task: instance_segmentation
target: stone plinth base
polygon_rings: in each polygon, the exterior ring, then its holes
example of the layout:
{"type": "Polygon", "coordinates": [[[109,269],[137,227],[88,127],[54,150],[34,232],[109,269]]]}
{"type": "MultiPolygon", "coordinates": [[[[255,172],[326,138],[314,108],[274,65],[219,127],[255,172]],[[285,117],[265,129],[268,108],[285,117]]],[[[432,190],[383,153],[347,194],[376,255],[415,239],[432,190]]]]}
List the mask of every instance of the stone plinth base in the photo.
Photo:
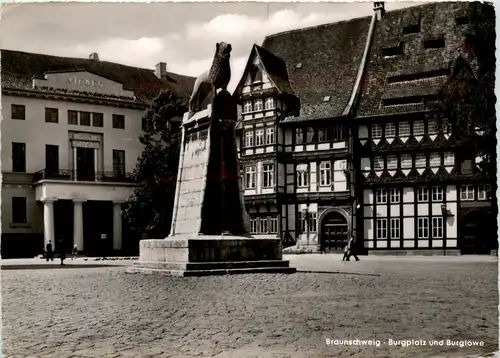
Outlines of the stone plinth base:
{"type": "Polygon", "coordinates": [[[197,276],[271,272],[278,273],[294,273],[297,269],[289,267],[289,261],[282,260],[280,239],[261,239],[233,236],[202,236],[192,237],[177,236],[163,240],[140,240],[140,258],[126,271],[130,273],[153,273],[183,276],[197,276]]]}

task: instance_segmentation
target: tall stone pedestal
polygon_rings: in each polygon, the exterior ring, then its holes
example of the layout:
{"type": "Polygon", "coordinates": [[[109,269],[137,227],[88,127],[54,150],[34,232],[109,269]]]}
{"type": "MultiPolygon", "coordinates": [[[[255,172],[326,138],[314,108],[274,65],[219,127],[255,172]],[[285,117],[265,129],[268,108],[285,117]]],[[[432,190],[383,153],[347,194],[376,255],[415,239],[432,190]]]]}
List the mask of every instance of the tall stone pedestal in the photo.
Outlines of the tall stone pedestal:
{"type": "Polygon", "coordinates": [[[134,273],[155,273],[186,276],[194,276],[267,272],[293,273],[296,269],[289,267],[289,262],[282,260],[281,240],[277,237],[272,239],[259,239],[251,237],[244,217],[245,209],[240,189],[234,131],[237,115],[236,103],[227,91],[220,91],[206,110],[193,114],[185,113],[182,126],[182,142],[171,232],[170,236],[163,240],[141,240],[140,245],[140,258],[127,272],[134,273]]]}

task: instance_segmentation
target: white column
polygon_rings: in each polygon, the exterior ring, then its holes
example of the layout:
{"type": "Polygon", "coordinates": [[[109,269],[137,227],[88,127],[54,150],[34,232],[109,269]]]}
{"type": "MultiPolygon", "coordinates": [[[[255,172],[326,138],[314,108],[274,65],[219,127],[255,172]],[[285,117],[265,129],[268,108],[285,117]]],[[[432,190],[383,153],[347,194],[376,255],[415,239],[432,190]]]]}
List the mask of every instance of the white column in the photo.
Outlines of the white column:
{"type": "Polygon", "coordinates": [[[94,159],[95,181],[98,181],[98,150],[96,147],[94,150],[94,159]]]}
{"type": "Polygon", "coordinates": [[[74,208],[73,242],[77,247],[78,251],[84,251],[83,226],[83,204],[84,200],[73,200],[74,208]]]}
{"type": "Polygon", "coordinates": [[[45,199],[43,200],[44,210],[44,242],[46,246],[49,241],[51,242],[53,251],[55,250],[54,229],[54,212],[53,208],[54,200],[45,199]]]}
{"type": "Polygon", "coordinates": [[[122,249],[122,217],[121,206],[123,202],[113,202],[113,250],[117,251],[122,249]]]}
{"type": "Polygon", "coordinates": [[[73,152],[73,180],[77,181],[77,148],[75,147],[72,148],[73,152]]]}

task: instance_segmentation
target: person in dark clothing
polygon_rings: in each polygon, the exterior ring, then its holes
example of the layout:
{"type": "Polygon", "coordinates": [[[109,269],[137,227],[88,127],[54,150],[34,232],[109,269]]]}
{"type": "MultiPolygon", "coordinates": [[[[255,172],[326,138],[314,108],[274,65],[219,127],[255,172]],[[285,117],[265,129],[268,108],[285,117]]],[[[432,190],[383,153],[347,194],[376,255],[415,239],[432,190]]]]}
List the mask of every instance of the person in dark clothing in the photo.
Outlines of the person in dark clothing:
{"type": "Polygon", "coordinates": [[[342,260],[343,261],[347,261],[345,260],[349,261],[349,245],[347,244],[344,248],[344,254],[342,260]]]}
{"type": "Polygon", "coordinates": [[[320,254],[324,254],[322,253],[326,254],[325,245],[323,241],[322,244],[321,242],[319,249],[320,247],[320,254]]]}
{"type": "Polygon", "coordinates": [[[64,242],[62,241],[60,241],[58,246],[59,248],[59,254],[61,262],[61,266],[64,265],[63,260],[64,262],[66,254],[65,256],[64,242]]]}
{"type": "Polygon", "coordinates": [[[46,259],[48,262],[50,258],[51,261],[54,261],[53,256],[52,245],[50,239],[48,243],[47,243],[45,251],[46,255],[46,259]]]}
{"type": "Polygon", "coordinates": [[[348,254],[347,261],[350,261],[350,256],[355,256],[353,257],[357,260],[355,261],[360,261],[356,254],[356,249],[355,240],[353,236],[352,235],[348,243],[348,254]]]}

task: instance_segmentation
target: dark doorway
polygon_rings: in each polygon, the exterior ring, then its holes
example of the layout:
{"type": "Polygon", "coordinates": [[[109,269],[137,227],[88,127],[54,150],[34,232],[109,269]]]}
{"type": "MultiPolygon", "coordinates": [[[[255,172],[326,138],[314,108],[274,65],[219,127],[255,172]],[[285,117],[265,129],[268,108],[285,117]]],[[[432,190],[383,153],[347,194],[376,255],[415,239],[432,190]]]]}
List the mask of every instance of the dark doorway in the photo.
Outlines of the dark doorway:
{"type": "Polygon", "coordinates": [[[347,245],[348,239],[348,224],[346,219],[343,215],[336,211],[326,214],[321,223],[321,230],[320,245],[323,244],[326,250],[333,251],[339,251],[343,249],[347,245]]]}
{"type": "Polygon", "coordinates": [[[77,148],[77,161],[76,166],[77,176],[77,180],[86,181],[95,181],[95,166],[94,149],[90,148],[77,148]]]}
{"type": "Polygon", "coordinates": [[[465,255],[470,254],[489,255],[491,250],[497,250],[497,236],[496,219],[489,213],[485,210],[474,210],[461,217],[460,234],[460,246],[461,254],[465,255]]]}
{"type": "Polygon", "coordinates": [[[102,256],[111,255],[113,248],[113,211],[112,202],[102,201],[88,201],[83,204],[84,245],[84,250],[87,255],[94,256],[102,256]]]}
{"type": "Polygon", "coordinates": [[[57,145],[46,145],[46,163],[45,168],[48,175],[58,174],[59,170],[59,146],[57,145]]]}
{"type": "Polygon", "coordinates": [[[55,248],[56,252],[59,252],[61,243],[62,244],[66,253],[70,253],[72,249],[73,243],[73,204],[72,200],[58,200],[54,202],[54,232],[55,248]]]}

